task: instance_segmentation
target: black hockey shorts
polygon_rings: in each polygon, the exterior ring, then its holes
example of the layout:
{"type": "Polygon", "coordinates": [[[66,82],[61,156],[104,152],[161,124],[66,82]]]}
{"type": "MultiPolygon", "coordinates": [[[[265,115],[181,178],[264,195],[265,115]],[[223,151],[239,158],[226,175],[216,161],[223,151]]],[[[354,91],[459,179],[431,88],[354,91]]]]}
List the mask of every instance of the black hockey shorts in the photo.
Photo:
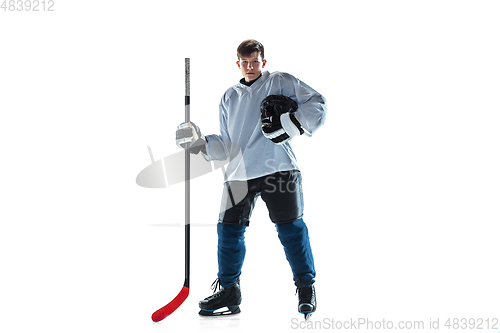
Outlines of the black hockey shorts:
{"type": "Polygon", "coordinates": [[[268,208],[270,219],[275,223],[281,223],[292,222],[302,217],[304,208],[302,185],[302,178],[299,170],[293,170],[289,171],[284,171],[249,180],[245,181],[229,181],[224,184],[224,189],[219,217],[219,222],[226,224],[249,225],[251,213],[259,196],[261,196],[268,208]]]}

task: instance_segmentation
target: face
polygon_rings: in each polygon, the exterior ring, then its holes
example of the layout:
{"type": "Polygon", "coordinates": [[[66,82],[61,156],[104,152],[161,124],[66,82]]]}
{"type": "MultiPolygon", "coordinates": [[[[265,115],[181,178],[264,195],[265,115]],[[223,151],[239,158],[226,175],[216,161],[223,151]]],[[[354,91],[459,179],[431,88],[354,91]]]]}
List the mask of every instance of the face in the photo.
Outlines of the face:
{"type": "Polygon", "coordinates": [[[256,51],[250,55],[242,57],[239,61],[236,62],[242,73],[244,77],[246,82],[249,82],[259,77],[259,76],[267,61],[262,59],[259,52],[256,51]]]}

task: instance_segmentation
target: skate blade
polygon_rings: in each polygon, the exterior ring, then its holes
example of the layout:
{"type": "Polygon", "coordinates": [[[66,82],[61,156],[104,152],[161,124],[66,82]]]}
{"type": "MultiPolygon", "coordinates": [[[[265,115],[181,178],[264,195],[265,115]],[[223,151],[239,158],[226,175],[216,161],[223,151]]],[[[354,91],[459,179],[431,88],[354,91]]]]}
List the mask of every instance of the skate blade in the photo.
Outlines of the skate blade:
{"type": "Polygon", "coordinates": [[[313,313],[304,313],[305,322],[306,321],[307,321],[311,318],[312,314],[313,313]]]}
{"type": "Polygon", "coordinates": [[[199,313],[200,316],[205,317],[212,317],[231,316],[238,315],[241,311],[239,307],[240,306],[231,306],[229,307],[224,307],[219,309],[213,310],[205,310],[201,309],[199,313]]]}

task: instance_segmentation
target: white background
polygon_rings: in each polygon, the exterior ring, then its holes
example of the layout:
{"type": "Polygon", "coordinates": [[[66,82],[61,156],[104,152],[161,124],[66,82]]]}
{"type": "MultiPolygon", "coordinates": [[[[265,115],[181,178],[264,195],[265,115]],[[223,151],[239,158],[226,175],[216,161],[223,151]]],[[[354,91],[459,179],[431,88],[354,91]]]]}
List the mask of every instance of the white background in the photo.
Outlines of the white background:
{"type": "Polygon", "coordinates": [[[174,142],[175,128],[184,118],[184,57],[191,57],[192,120],[207,134],[218,132],[218,103],[224,91],[242,77],[236,66],[236,48],[243,39],[254,38],[264,43],[268,71],[288,71],[323,94],[328,102],[327,122],[314,137],[293,140],[303,175],[306,205],[305,220],[309,228],[317,269],[318,308],[313,320],[364,318],[374,321],[425,321],[439,319],[443,330],[446,318],[500,318],[500,273],[498,261],[500,138],[500,45],[500,4],[496,1],[177,1],[55,1],[54,12],[0,12],[0,144],[1,148],[0,323],[1,332],[218,332],[293,331],[300,319],[291,272],[263,202],[258,202],[247,235],[247,255],[242,274],[243,314],[231,320],[200,320],[197,302],[211,293],[210,284],[217,277],[216,231],[222,176],[219,172],[192,181],[192,268],[190,297],[174,314],[158,324],[151,323],[150,314],[173,298],[182,287],[184,271],[183,245],[184,195],[182,184],[165,189],[144,189],[135,184],[135,176],[151,162],[146,146],[151,146],[156,159],[179,151],[174,142]]]}

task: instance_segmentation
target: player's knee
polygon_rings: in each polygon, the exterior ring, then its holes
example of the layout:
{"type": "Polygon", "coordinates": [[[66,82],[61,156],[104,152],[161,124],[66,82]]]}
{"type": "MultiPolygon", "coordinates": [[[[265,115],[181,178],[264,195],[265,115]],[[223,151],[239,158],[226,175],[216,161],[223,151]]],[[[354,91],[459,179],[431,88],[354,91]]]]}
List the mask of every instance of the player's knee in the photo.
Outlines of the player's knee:
{"type": "Polygon", "coordinates": [[[305,234],[307,234],[307,227],[305,223],[302,218],[300,218],[296,220],[291,222],[283,223],[276,223],[275,225],[279,236],[288,236],[286,237],[295,236],[301,236],[305,234]]]}
{"type": "Polygon", "coordinates": [[[236,237],[240,238],[244,236],[244,233],[246,229],[246,226],[242,225],[234,224],[230,224],[218,223],[217,226],[217,232],[220,238],[221,237],[236,237]]]}

